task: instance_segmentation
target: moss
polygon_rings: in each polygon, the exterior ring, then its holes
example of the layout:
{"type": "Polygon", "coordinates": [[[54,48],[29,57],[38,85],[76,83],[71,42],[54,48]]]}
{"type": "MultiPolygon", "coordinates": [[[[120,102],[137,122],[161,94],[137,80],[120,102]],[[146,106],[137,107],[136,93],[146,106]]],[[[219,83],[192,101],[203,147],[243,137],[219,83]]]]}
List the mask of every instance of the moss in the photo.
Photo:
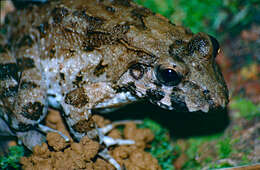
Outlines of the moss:
{"type": "Polygon", "coordinates": [[[194,159],[187,161],[182,168],[183,170],[187,170],[191,169],[194,170],[198,170],[202,169],[201,164],[199,163],[194,159]]]}
{"type": "Polygon", "coordinates": [[[241,131],[242,129],[242,127],[238,125],[234,125],[233,128],[235,131],[241,131]]]}
{"type": "Polygon", "coordinates": [[[203,162],[201,162],[196,159],[199,155],[200,154],[198,149],[202,144],[211,142],[212,141],[218,140],[222,134],[220,133],[221,134],[217,134],[208,136],[198,137],[190,138],[188,141],[189,146],[185,152],[188,157],[188,161],[184,164],[183,169],[192,169],[197,170],[202,169],[204,164],[207,164],[212,161],[212,157],[209,156],[204,159],[203,162]]]}
{"type": "Polygon", "coordinates": [[[220,163],[214,163],[209,166],[209,169],[213,169],[224,168],[232,167],[233,166],[229,163],[227,162],[224,162],[220,163]]]}
{"type": "Polygon", "coordinates": [[[228,158],[230,156],[232,149],[231,143],[231,139],[229,137],[227,138],[222,139],[224,140],[219,141],[217,145],[219,157],[221,159],[228,158]]]}
{"type": "Polygon", "coordinates": [[[238,97],[234,97],[230,104],[230,108],[233,110],[237,110],[238,111],[236,115],[235,116],[239,118],[240,117],[246,118],[246,119],[250,120],[255,117],[257,116],[258,118],[260,115],[260,104],[256,105],[251,101],[250,100],[238,97]]]}
{"type": "Polygon", "coordinates": [[[143,124],[139,125],[140,128],[147,128],[151,129],[155,136],[155,137],[152,143],[151,144],[151,148],[147,150],[149,152],[157,159],[162,168],[162,169],[173,170],[174,168],[173,164],[173,160],[177,158],[178,157],[180,152],[180,149],[177,145],[173,146],[170,139],[168,130],[165,129],[155,122],[149,119],[145,119],[143,124]]]}
{"type": "Polygon", "coordinates": [[[236,155],[237,155],[242,152],[244,153],[242,157],[236,159],[240,159],[240,161],[239,165],[244,165],[249,164],[251,163],[249,159],[248,160],[248,155],[253,152],[252,150],[248,149],[241,151],[240,149],[236,150],[237,143],[241,141],[240,137],[236,138],[233,138],[226,133],[223,133],[226,135],[219,134],[210,136],[200,137],[190,138],[188,141],[189,146],[185,152],[188,157],[188,159],[185,164],[184,163],[183,169],[192,169],[197,170],[207,167],[210,169],[224,168],[229,167],[234,167],[228,161],[224,161],[225,159],[229,159],[236,155]],[[209,150],[214,151],[206,157],[205,153],[200,149],[208,148],[209,147],[213,147],[209,150]],[[218,160],[223,160],[223,162],[219,162],[218,160]],[[207,144],[204,146],[202,145],[207,144]]]}
{"type": "Polygon", "coordinates": [[[241,164],[239,165],[244,165],[249,164],[252,162],[249,160],[247,155],[243,155],[242,158],[241,164]]]}
{"type": "Polygon", "coordinates": [[[20,169],[20,165],[19,162],[21,157],[24,156],[24,148],[21,146],[13,146],[9,148],[9,152],[8,155],[4,156],[5,157],[0,157],[0,165],[1,169],[20,169]]]}

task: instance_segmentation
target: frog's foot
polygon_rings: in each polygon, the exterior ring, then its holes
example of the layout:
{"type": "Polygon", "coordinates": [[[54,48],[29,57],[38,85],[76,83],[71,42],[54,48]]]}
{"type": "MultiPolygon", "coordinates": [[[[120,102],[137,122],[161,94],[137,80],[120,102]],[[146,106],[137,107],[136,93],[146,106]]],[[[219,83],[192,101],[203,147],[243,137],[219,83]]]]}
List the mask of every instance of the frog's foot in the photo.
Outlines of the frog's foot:
{"type": "Polygon", "coordinates": [[[98,128],[98,133],[100,141],[100,143],[103,143],[108,147],[112,145],[117,145],[115,144],[122,145],[130,145],[135,143],[135,141],[131,140],[118,139],[114,139],[108,136],[103,135],[106,134],[117,126],[124,125],[127,123],[132,122],[137,123],[135,124],[140,124],[143,122],[138,120],[132,121],[128,120],[124,120],[122,121],[116,121],[111,124],[105,126],[101,128],[98,128]]]}
{"type": "Polygon", "coordinates": [[[143,121],[134,120],[136,121],[125,120],[123,121],[118,121],[114,122],[111,124],[105,126],[101,128],[98,128],[97,131],[99,138],[100,143],[103,143],[106,147],[106,148],[97,154],[106,160],[114,166],[117,170],[121,170],[121,168],[120,166],[114,158],[108,153],[108,149],[107,148],[112,145],[128,145],[135,144],[135,141],[131,140],[118,139],[114,139],[108,136],[105,136],[105,134],[106,134],[117,126],[121,125],[125,125],[126,123],[133,122],[137,124],[143,123],[141,122],[143,121]]]}
{"type": "Polygon", "coordinates": [[[18,139],[18,143],[20,144],[24,144],[26,147],[32,151],[34,146],[39,145],[40,145],[45,142],[46,142],[46,136],[40,132],[36,130],[28,130],[30,131],[22,132],[16,132],[16,135],[18,139]]]}
{"type": "Polygon", "coordinates": [[[44,125],[39,124],[37,127],[37,130],[31,130],[24,132],[16,132],[16,136],[18,137],[18,142],[22,144],[23,143],[26,147],[32,151],[34,146],[39,145],[40,145],[45,142],[46,142],[46,135],[42,134],[44,133],[47,134],[49,132],[55,132],[59,134],[63,137],[66,142],[69,142],[70,138],[65,135],[61,132],[57,130],[50,128],[44,125]]]}
{"type": "Polygon", "coordinates": [[[116,170],[121,170],[121,167],[117,162],[108,152],[107,148],[106,148],[97,154],[99,155],[99,156],[106,160],[116,168],[116,170]]]}
{"type": "Polygon", "coordinates": [[[38,130],[47,134],[47,133],[51,132],[55,132],[59,134],[62,138],[64,138],[65,141],[68,142],[70,141],[69,137],[65,135],[61,132],[57,130],[51,128],[47,126],[39,124],[38,126],[38,130]]]}

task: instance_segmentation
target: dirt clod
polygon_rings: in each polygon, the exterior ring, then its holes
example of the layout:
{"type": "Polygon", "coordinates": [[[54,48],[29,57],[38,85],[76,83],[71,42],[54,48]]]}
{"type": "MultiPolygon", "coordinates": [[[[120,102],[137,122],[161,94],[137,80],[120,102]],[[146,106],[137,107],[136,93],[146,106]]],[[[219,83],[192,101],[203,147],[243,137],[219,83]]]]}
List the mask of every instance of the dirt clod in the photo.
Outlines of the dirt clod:
{"type": "Polygon", "coordinates": [[[67,145],[68,147],[69,143],[65,141],[65,139],[57,133],[53,132],[49,133],[48,133],[46,138],[48,142],[48,145],[52,147],[55,151],[58,151],[64,149],[67,145]]]}
{"type": "MultiPolygon", "coordinates": [[[[32,155],[29,157],[23,157],[20,162],[25,170],[34,169],[42,169],[46,170],[57,169],[77,169],[100,170],[114,170],[115,168],[109,163],[98,156],[98,152],[104,147],[96,141],[90,139],[86,136],[81,139],[80,142],[74,142],[71,137],[71,141],[67,142],[57,133],[47,133],[47,143],[44,143],[40,146],[35,146],[32,155]]],[[[109,148],[109,152],[121,166],[129,170],[143,170],[147,169],[152,170],[159,170],[161,169],[156,159],[152,157],[152,155],[144,151],[145,148],[149,147],[149,143],[153,140],[154,136],[149,129],[138,129],[134,123],[127,123],[124,128],[123,132],[116,129],[113,129],[108,135],[114,138],[131,139],[136,141],[135,145],[114,146],[109,148]]],[[[51,111],[47,117],[46,124],[61,131],[65,134],[69,134],[64,125],[57,111],[51,111]]],[[[103,117],[94,115],[93,119],[98,125],[100,127],[104,126],[110,123],[110,121],[103,118],[103,117]]]]}

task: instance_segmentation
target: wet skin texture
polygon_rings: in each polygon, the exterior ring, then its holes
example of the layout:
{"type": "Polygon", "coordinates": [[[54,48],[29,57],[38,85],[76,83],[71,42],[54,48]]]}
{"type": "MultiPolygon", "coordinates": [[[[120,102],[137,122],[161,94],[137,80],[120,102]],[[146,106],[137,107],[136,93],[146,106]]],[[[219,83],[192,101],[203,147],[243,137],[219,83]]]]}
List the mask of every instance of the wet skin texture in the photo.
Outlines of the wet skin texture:
{"type": "MultiPolygon", "coordinates": [[[[1,38],[0,75],[0,116],[18,137],[34,129],[45,118],[49,105],[63,110],[63,116],[73,136],[78,140],[96,126],[91,118],[91,110],[98,110],[102,112],[108,112],[114,109],[139,100],[148,100],[164,109],[192,112],[201,111],[206,113],[219,108],[226,108],[228,101],[228,91],[222,75],[215,61],[219,49],[218,42],[212,37],[204,33],[195,34],[180,26],[176,26],[163,17],[131,2],[126,0],[101,1],[89,0],[80,0],[74,1],[60,0],[20,9],[7,16],[4,28],[6,32],[1,38]]],[[[26,145],[35,145],[35,143],[26,145]]]]}

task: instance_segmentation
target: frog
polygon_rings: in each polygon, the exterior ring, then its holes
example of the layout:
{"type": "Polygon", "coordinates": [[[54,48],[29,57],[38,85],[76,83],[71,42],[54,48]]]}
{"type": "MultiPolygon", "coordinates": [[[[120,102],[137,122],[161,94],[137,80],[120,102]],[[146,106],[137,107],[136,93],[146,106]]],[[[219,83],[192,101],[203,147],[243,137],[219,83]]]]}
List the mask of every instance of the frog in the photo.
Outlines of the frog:
{"type": "MultiPolygon", "coordinates": [[[[199,111],[206,113],[219,108],[226,109],[228,102],[228,90],[220,69],[215,60],[220,51],[219,43],[214,37],[202,32],[194,33],[187,28],[176,25],[161,15],[157,14],[142,6],[136,4],[129,0],[57,0],[53,1],[47,1],[38,5],[29,5],[25,8],[19,9],[7,15],[1,36],[0,75],[0,132],[16,136],[30,149],[46,140],[45,133],[55,130],[46,126],[42,123],[47,113],[49,107],[60,109],[64,120],[73,138],[78,141],[85,135],[106,144],[105,149],[99,153],[119,170],[120,167],[107,152],[107,148],[112,144],[131,144],[132,142],[108,138],[105,133],[114,127],[113,123],[105,128],[98,128],[91,116],[94,109],[102,113],[107,113],[131,103],[146,100],[164,109],[185,111],[191,113],[199,111]]],[[[66,140],[70,140],[66,136],[59,132],[66,140]]]]}

